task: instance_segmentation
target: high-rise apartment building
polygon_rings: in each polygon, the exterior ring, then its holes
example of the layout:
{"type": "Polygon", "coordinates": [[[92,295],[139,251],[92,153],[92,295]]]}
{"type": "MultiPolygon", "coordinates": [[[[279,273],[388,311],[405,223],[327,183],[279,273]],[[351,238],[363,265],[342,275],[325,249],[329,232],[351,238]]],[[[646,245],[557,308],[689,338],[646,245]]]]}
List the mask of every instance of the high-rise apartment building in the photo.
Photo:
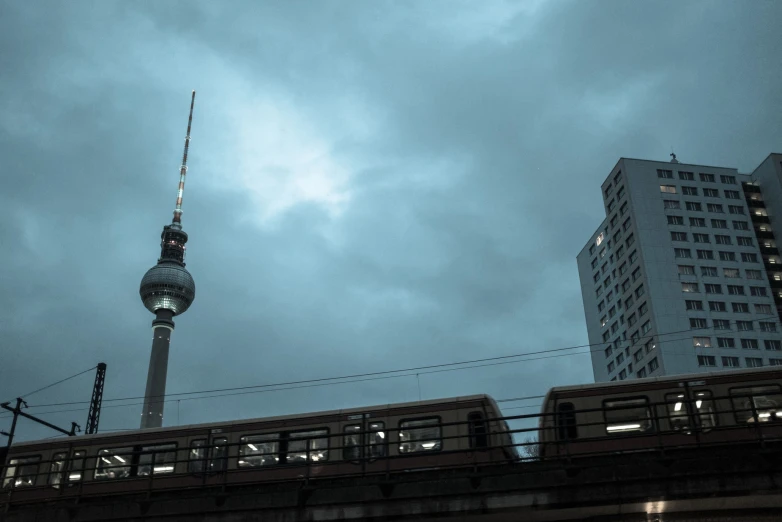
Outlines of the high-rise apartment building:
{"type": "Polygon", "coordinates": [[[604,381],[782,364],[782,336],[780,325],[782,314],[782,261],[774,236],[782,233],[782,154],[772,154],[750,174],[739,174],[736,169],[677,163],[621,158],[601,186],[606,217],[577,257],[595,381],[604,381]]]}

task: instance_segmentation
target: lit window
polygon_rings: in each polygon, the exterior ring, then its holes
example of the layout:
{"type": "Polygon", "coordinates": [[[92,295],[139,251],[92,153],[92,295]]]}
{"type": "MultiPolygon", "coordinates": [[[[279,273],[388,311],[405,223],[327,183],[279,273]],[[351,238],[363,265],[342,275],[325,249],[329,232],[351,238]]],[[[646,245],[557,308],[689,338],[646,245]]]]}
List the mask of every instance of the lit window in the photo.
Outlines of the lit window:
{"type": "Polygon", "coordinates": [[[6,468],[3,483],[3,487],[26,487],[35,485],[41,459],[40,455],[10,459],[6,468]]]}
{"type": "Polygon", "coordinates": [[[606,433],[610,434],[634,432],[646,432],[652,430],[651,411],[648,404],[648,399],[644,398],[639,398],[635,399],[621,399],[604,401],[604,411],[606,426],[606,433]]]}
{"type": "Polygon", "coordinates": [[[139,458],[137,476],[148,476],[151,474],[159,474],[172,473],[175,471],[177,443],[169,443],[142,447],[139,458]]]}
{"type": "MultiPolygon", "coordinates": [[[[771,385],[729,389],[737,423],[746,423],[767,422],[780,419],[780,407],[782,403],[782,393],[778,385],[771,385]]],[[[756,358],[747,358],[747,367],[762,367],[762,359],[756,358]]]]}
{"type": "Polygon", "coordinates": [[[404,454],[418,452],[437,451],[442,448],[442,440],[440,421],[438,418],[429,418],[400,422],[399,427],[399,453],[404,454]]]}
{"type": "Polygon", "coordinates": [[[672,185],[660,185],[660,191],[664,193],[676,194],[677,192],[676,187],[672,185]]]}
{"type": "Polygon", "coordinates": [[[121,447],[123,448],[101,449],[98,453],[97,466],[94,476],[95,480],[108,479],[117,479],[130,477],[132,459],[133,457],[133,447],[121,447]]]}
{"type": "Polygon", "coordinates": [[[693,340],[693,347],[707,348],[711,348],[712,346],[710,337],[694,337],[693,340]]]}
{"type": "Polygon", "coordinates": [[[286,463],[305,463],[309,461],[323,461],[328,460],[328,429],[320,429],[298,432],[293,432],[289,434],[286,457],[286,463]]]}
{"type": "Polygon", "coordinates": [[[280,460],[279,446],[280,438],[280,433],[268,433],[264,434],[245,436],[240,438],[239,455],[238,466],[244,468],[249,468],[266,466],[279,464],[280,460]]]}

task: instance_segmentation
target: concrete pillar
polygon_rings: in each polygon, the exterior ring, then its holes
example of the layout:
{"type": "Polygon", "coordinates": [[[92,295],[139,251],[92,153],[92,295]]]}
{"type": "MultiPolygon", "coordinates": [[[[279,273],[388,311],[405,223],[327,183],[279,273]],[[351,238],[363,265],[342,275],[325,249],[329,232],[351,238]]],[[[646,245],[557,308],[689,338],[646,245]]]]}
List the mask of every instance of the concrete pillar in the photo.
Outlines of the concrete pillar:
{"type": "Polygon", "coordinates": [[[156,317],[152,324],[153,338],[143,410],[142,409],[140,429],[162,427],[165,396],[168,360],[171,334],[174,329],[173,314],[170,310],[160,309],[156,311],[156,317]]]}

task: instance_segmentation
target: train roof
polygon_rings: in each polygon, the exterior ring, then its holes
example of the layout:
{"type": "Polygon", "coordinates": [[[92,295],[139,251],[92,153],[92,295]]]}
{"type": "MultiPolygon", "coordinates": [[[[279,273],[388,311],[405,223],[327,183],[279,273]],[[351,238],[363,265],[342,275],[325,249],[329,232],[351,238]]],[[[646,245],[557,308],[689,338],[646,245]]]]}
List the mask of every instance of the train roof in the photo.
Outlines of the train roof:
{"type": "MultiPolygon", "coordinates": [[[[491,396],[484,394],[398,403],[392,403],[352,408],[282,415],[282,416],[263,417],[208,423],[195,424],[158,428],[153,428],[87,435],[79,435],[74,438],[79,441],[106,438],[117,438],[142,433],[146,435],[157,433],[163,434],[200,429],[213,429],[238,426],[260,422],[284,421],[298,419],[306,419],[316,417],[357,414],[402,408],[409,408],[419,406],[460,403],[480,401],[487,402],[494,407],[498,414],[500,410],[496,402],[491,396]]],[[[14,443],[12,449],[28,446],[44,444],[54,444],[74,440],[72,437],[63,436],[57,438],[43,439],[14,443]]]]}
{"type": "Polygon", "coordinates": [[[582,391],[608,389],[615,390],[619,393],[626,389],[631,389],[638,386],[647,386],[650,384],[665,384],[673,382],[690,381],[694,381],[715,378],[729,378],[732,376],[739,376],[756,374],[761,375],[768,373],[782,373],[782,367],[773,366],[769,367],[747,369],[735,371],[724,371],[683,374],[637,379],[586,384],[555,387],[551,388],[548,394],[550,396],[562,392],[582,391]]]}

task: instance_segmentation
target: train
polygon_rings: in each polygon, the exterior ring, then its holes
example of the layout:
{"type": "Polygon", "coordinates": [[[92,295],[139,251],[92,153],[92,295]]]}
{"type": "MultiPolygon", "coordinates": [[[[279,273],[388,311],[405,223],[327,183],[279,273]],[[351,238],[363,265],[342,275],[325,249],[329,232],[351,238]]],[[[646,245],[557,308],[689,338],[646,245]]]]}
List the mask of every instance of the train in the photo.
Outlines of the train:
{"type": "MultiPolygon", "coordinates": [[[[520,454],[514,435],[496,402],[488,395],[469,396],[294,415],[71,437],[18,443],[9,448],[2,474],[2,487],[13,493],[3,501],[36,502],[71,496],[120,494],[212,486],[226,486],[378,474],[388,475],[431,469],[529,465],[529,459],[520,454]]],[[[674,376],[551,388],[543,401],[540,414],[515,416],[516,421],[538,421],[537,426],[523,433],[536,433],[535,451],[524,453],[542,461],[578,458],[600,454],[687,447],[696,444],[778,443],[782,438],[782,368],[768,368],[674,376]]]]}

